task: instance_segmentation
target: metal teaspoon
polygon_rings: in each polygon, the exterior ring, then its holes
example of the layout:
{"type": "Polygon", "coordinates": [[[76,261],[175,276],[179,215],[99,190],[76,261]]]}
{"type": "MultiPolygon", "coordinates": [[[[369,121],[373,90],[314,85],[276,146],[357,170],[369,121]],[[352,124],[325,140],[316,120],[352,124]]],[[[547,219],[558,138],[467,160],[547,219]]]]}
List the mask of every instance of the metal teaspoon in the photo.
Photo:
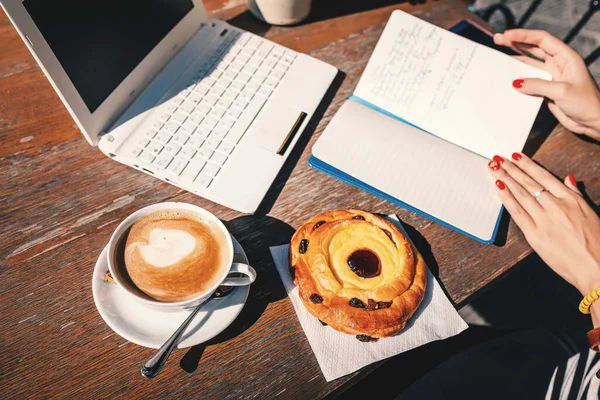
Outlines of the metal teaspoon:
{"type": "Polygon", "coordinates": [[[158,374],[174,349],[183,333],[202,307],[209,301],[213,299],[219,299],[225,297],[235,288],[231,286],[220,287],[206,300],[197,305],[188,317],[166,342],[151,356],[141,368],[141,375],[147,378],[153,378],[158,374]]]}

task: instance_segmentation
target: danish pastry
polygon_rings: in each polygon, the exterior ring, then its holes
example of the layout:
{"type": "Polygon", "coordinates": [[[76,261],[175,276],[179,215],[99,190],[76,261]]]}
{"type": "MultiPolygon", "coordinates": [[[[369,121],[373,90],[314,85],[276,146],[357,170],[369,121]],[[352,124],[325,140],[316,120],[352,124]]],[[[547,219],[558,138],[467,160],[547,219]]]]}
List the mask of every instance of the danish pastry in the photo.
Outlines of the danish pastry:
{"type": "Polygon", "coordinates": [[[290,247],[290,270],[302,301],[311,314],[334,329],[349,334],[357,335],[358,340],[367,341],[394,335],[403,329],[422,301],[426,286],[426,267],[422,257],[407,238],[393,223],[367,212],[356,210],[336,210],[322,213],[305,222],[292,237],[290,247]]]}

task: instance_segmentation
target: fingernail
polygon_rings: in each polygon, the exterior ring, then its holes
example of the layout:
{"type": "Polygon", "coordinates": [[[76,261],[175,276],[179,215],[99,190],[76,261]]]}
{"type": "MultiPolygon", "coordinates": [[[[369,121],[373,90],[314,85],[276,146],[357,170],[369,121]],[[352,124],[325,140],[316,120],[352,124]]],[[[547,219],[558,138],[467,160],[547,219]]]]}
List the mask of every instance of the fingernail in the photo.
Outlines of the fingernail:
{"type": "Polygon", "coordinates": [[[512,86],[517,89],[518,89],[522,88],[524,81],[523,79],[517,79],[512,82],[512,86]]]}
{"type": "Polygon", "coordinates": [[[498,189],[503,190],[505,189],[505,184],[500,180],[496,180],[496,182],[495,183],[498,188],[498,189]]]}
{"type": "Polygon", "coordinates": [[[488,164],[488,167],[494,171],[497,171],[500,167],[498,163],[494,161],[490,161],[488,164]]]}
{"type": "Polygon", "coordinates": [[[494,161],[500,165],[506,160],[500,156],[496,155],[493,157],[493,161],[494,161]]]}
{"type": "Polygon", "coordinates": [[[514,152],[512,155],[512,158],[516,161],[518,161],[522,159],[522,154],[514,152]]]}
{"type": "Polygon", "coordinates": [[[568,178],[570,182],[573,186],[577,187],[577,182],[573,174],[569,174],[568,177],[568,178]]]}

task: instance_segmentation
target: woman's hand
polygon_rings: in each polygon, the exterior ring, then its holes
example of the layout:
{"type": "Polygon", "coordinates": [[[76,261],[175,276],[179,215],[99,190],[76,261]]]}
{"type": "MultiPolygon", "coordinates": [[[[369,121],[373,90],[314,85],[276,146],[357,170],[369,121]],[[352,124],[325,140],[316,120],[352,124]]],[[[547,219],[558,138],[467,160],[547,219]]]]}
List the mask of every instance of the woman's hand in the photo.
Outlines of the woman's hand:
{"type": "Polygon", "coordinates": [[[547,32],[538,30],[514,29],[494,36],[495,43],[499,45],[510,46],[530,53],[544,62],[525,56],[516,57],[526,63],[549,72],[552,76],[552,81],[534,78],[526,78],[514,80],[513,85],[519,92],[530,95],[543,96],[549,99],[548,106],[550,110],[563,126],[575,133],[588,135],[600,141],[600,93],[581,56],[567,45],[547,32]]]}
{"type": "Polygon", "coordinates": [[[600,286],[600,219],[583,198],[576,186],[575,178],[571,175],[566,178],[564,184],[530,159],[520,153],[514,153],[512,162],[496,155],[488,165],[492,175],[496,180],[499,197],[515,222],[521,229],[530,245],[544,261],[548,265],[563,278],[577,288],[583,296],[600,286]],[[541,190],[545,190],[536,197],[541,190]]]}

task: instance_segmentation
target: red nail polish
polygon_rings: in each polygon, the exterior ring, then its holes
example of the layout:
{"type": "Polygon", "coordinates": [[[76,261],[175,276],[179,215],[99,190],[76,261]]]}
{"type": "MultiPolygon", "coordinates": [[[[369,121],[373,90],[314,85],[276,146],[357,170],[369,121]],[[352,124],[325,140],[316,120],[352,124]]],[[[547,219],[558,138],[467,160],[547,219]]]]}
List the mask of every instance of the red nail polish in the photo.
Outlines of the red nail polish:
{"type": "Polygon", "coordinates": [[[571,173],[570,175],[569,173],[568,178],[570,182],[573,186],[577,187],[577,182],[575,178],[571,173]]]}
{"type": "Polygon", "coordinates": [[[500,165],[506,160],[500,156],[496,155],[493,157],[493,161],[494,161],[500,165]]]}
{"type": "Polygon", "coordinates": [[[498,189],[503,190],[505,189],[505,187],[504,183],[500,180],[496,180],[496,182],[495,183],[498,188],[498,189]]]}
{"type": "Polygon", "coordinates": [[[512,158],[516,161],[518,161],[522,159],[522,154],[518,153],[516,153],[516,152],[512,154],[512,158]]]}
{"type": "Polygon", "coordinates": [[[491,161],[488,163],[488,167],[494,171],[496,171],[500,168],[499,164],[495,161],[491,161]]]}
{"type": "Polygon", "coordinates": [[[523,79],[517,79],[512,82],[513,87],[517,89],[522,88],[524,81],[523,79]]]}

